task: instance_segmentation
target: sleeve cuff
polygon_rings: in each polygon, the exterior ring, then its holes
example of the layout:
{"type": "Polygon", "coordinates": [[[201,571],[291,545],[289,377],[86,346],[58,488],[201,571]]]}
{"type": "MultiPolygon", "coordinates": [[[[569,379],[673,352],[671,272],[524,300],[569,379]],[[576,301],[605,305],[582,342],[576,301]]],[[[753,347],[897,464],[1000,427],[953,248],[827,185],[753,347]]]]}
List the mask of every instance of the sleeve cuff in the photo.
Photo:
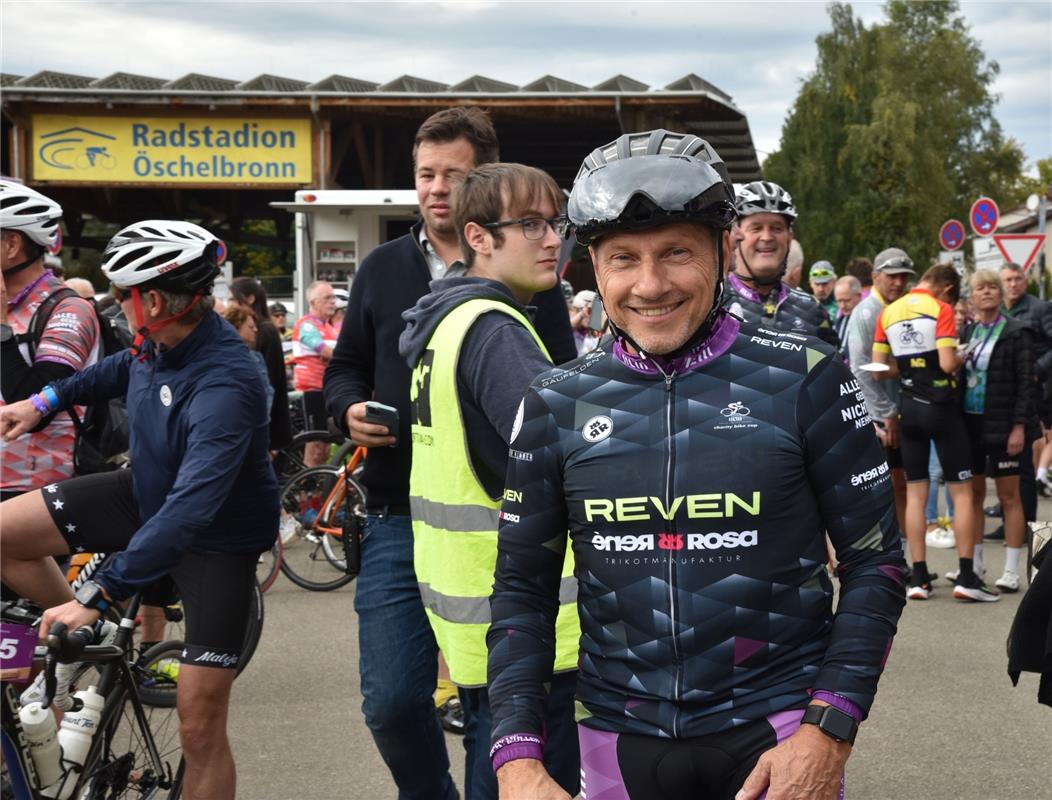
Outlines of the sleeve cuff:
{"type": "Polygon", "coordinates": [[[491,748],[490,753],[492,768],[495,772],[504,764],[510,761],[526,758],[543,761],[544,740],[537,734],[509,734],[497,740],[491,748]]]}
{"type": "Polygon", "coordinates": [[[848,714],[858,723],[864,722],[865,717],[863,711],[858,705],[844,696],[831,692],[823,690],[818,690],[813,692],[812,699],[823,701],[843,712],[848,714]]]}

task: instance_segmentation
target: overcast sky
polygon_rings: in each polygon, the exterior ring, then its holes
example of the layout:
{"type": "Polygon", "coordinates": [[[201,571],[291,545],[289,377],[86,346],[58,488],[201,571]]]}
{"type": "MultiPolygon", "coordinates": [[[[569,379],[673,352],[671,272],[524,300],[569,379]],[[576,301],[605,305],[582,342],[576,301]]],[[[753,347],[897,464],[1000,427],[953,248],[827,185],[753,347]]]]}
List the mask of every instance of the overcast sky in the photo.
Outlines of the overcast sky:
{"type": "MultiPolygon", "coordinates": [[[[150,2],[122,3],[57,0],[0,0],[0,70],[25,76],[44,69],[101,77],[117,71],[174,79],[191,71],[244,81],[264,72],[313,82],[334,73],[385,83],[405,73],[452,84],[477,73],[522,86],[548,73],[591,86],[620,72],[659,88],[693,71],[724,90],[747,116],[760,157],[777,148],[784,119],[801,81],[814,67],[816,36],[829,28],[825,2],[654,3],[647,0],[620,3],[544,2],[319,3],[315,2],[150,2]]],[[[1007,134],[1021,142],[1030,161],[1052,155],[1052,1],[1027,2],[962,2],[962,12],[989,58],[998,61],[1002,70],[993,89],[1002,96],[996,113],[1007,134]]],[[[855,2],[854,11],[869,25],[882,17],[881,3],[855,2]]]]}

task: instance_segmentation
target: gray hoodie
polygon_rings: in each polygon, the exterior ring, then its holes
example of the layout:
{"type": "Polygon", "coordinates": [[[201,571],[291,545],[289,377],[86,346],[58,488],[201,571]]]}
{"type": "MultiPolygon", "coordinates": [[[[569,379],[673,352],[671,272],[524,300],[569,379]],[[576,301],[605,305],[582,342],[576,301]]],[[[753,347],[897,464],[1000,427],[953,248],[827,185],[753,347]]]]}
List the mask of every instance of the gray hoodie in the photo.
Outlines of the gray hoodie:
{"type": "MultiPolygon", "coordinates": [[[[458,363],[457,384],[472,465],[485,490],[494,500],[501,496],[504,485],[510,436],[519,404],[533,378],[552,367],[528,331],[510,316],[492,311],[478,318],[465,337],[458,363]]],[[[415,367],[436,327],[451,309],[471,299],[481,298],[500,301],[531,318],[533,310],[518,303],[504,284],[486,278],[458,277],[437,280],[430,284],[431,291],[402,315],[408,323],[399,340],[399,351],[411,368],[415,367]]]]}

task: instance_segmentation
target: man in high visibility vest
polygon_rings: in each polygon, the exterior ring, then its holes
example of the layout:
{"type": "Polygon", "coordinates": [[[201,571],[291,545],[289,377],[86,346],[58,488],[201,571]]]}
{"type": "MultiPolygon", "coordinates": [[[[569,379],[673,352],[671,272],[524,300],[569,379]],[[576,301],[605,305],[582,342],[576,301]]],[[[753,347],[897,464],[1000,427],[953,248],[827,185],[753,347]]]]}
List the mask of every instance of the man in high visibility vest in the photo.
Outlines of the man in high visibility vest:
{"type": "MultiPolygon", "coordinates": [[[[413,452],[410,491],[414,538],[414,566],[426,612],[465,711],[466,799],[498,797],[489,751],[490,715],[487,691],[487,631],[490,620],[489,598],[496,564],[498,519],[502,497],[508,502],[502,518],[514,524],[511,508],[530,501],[522,492],[510,500],[504,491],[504,478],[517,423],[521,399],[532,378],[551,367],[547,351],[529,319],[531,298],[557,283],[557,260],[567,221],[560,211],[562,195],[553,179],[540,170],[516,164],[494,163],[475,168],[460,185],[453,208],[468,271],[464,277],[443,279],[405,315],[409,325],[400,339],[400,351],[414,370],[410,389],[413,452]]],[[[556,645],[547,669],[553,669],[546,720],[545,763],[553,777],[573,796],[579,789],[579,761],[574,709],[579,628],[576,613],[576,586],[570,557],[564,562],[556,645]]]]}

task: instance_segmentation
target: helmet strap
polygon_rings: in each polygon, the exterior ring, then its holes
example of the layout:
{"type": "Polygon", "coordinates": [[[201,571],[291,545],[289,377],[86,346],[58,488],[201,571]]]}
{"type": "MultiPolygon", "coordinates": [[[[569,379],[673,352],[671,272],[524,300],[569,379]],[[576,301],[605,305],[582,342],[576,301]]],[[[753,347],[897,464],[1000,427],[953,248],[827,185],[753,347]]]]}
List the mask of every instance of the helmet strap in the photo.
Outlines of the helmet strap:
{"type": "Polygon", "coordinates": [[[140,361],[144,361],[148,355],[142,351],[145,340],[154,333],[176,322],[186,316],[203,297],[201,293],[195,294],[190,304],[183,310],[177,314],[153,322],[147,325],[145,321],[141,299],[141,290],[134,286],[131,290],[134,317],[133,321],[136,331],[136,335],[130,349],[133,356],[140,361]]]}
{"type": "Polygon", "coordinates": [[[745,256],[740,241],[737,247],[738,260],[745,268],[749,277],[741,276],[743,280],[747,280],[759,287],[772,287],[780,284],[787,270],[788,250],[779,270],[774,276],[763,278],[758,277],[753,271],[745,256]]]}
{"type": "Polygon", "coordinates": [[[25,260],[15,265],[3,270],[3,276],[11,276],[27,269],[43,259],[43,255],[39,255],[25,260]]]}

